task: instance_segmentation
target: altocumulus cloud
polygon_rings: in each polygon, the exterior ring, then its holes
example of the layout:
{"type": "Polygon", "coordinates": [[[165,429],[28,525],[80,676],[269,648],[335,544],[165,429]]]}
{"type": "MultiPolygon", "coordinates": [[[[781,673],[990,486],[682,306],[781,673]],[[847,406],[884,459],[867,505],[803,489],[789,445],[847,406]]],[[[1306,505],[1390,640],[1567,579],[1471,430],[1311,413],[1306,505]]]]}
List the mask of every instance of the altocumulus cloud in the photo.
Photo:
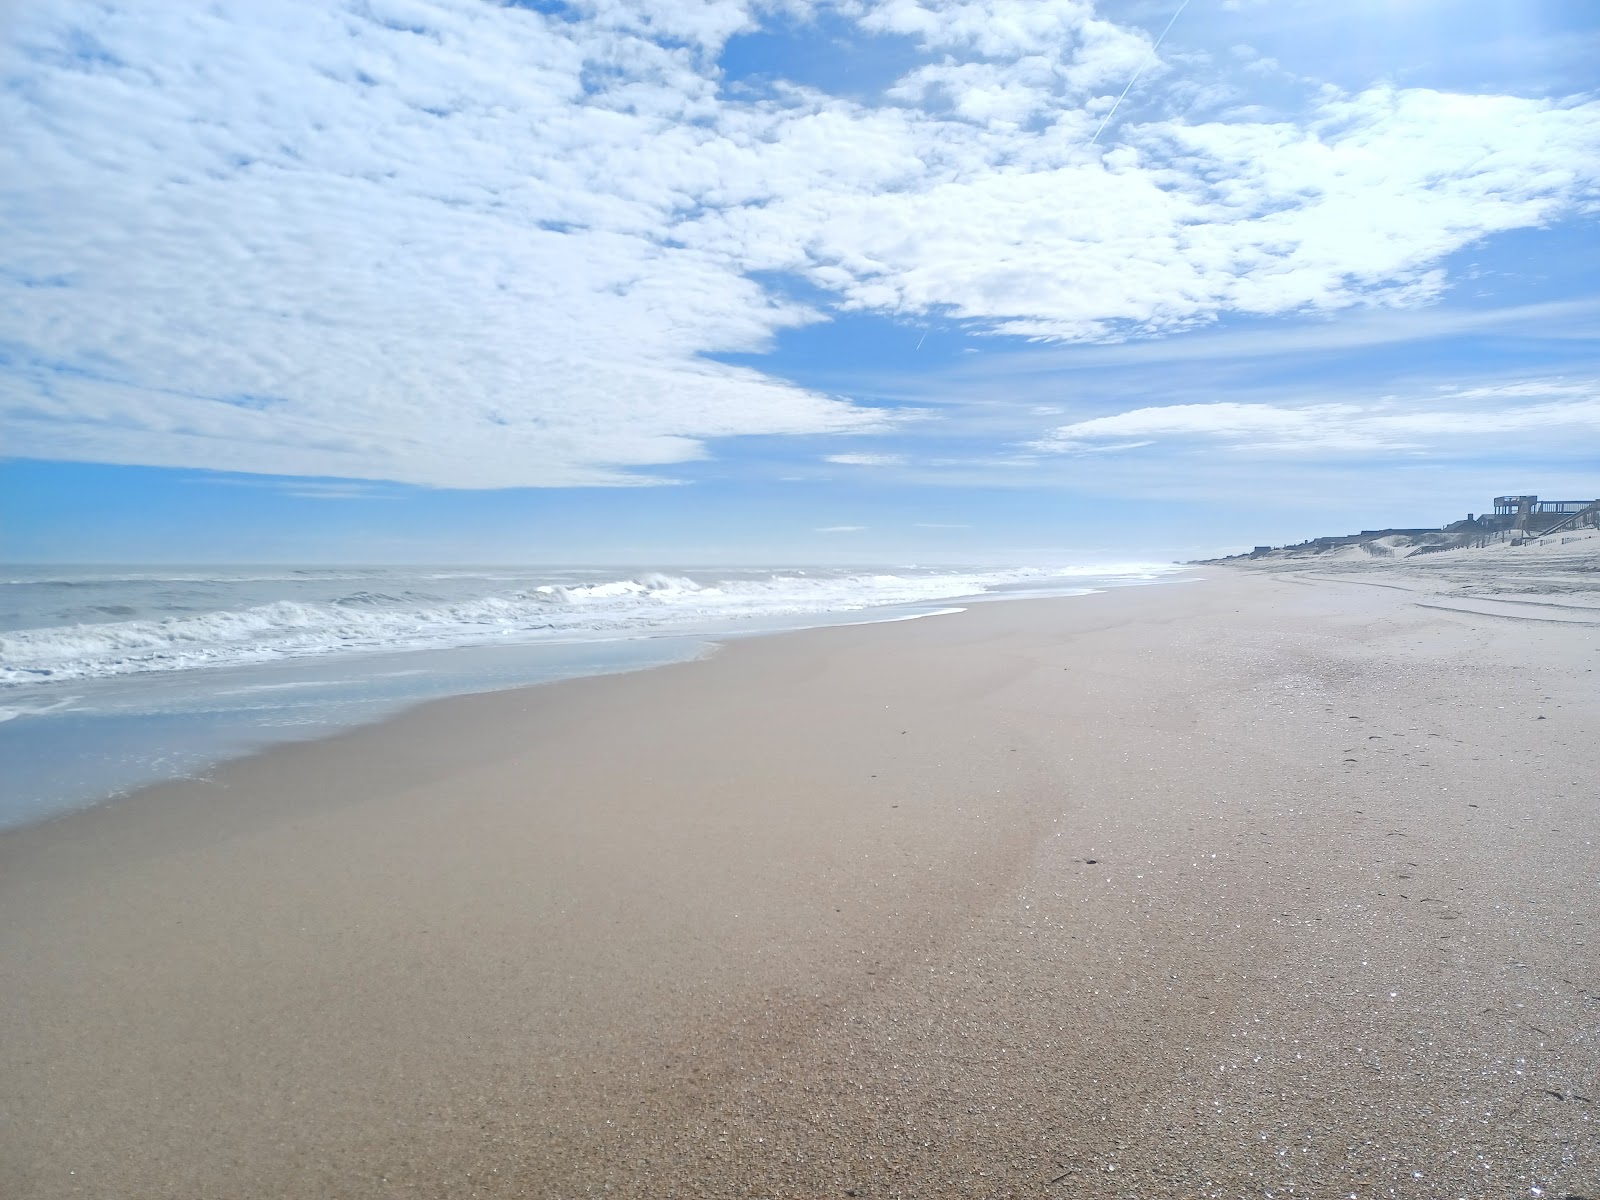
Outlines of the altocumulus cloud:
{"type": "MultiPolygon", "coordinates": [[[[1264,121],[1190,99],[1188,113],[1121,126],[1099,146],[1088,140],[1133,69],[1160,80],[1179,68],[1152,58],[1149,34],[1104,20],[1086,0],[717,0],[575,0],[553,13],[471,0],[179,4],[112,0],[19,6],[5,51],[0,170],[0,348],[6,360],[6,446],[11,454],[475,487],[649,483],[725,436],[882,432],[894,416],[707,356],[768,349],[780,332],[843,311],[949,315],[994,332],[1070,341],[1181,329],[1232,312],[1265,314],[1427,302],[1442,289],[1441,258],[1484,235],[1549,222],[1594,200],[1600,175],[1600,104],[1378,88],[1354,94],[1319,91],[1302,113],[1264,121]],[[847,99],[789,83],[748,91],[725,88],[718,59],[729,36],[827,6],[861,35],[912,38],[927,58],[873,100],[847,99]],[[795,303],[755,281],[786,272],[813,284],[815,303],[795,303]]],[[[1370,414],[1232,414],[1241,429],[1331,423],[1351,437],[1403,438],[1370,414]]],[[[1113,429],[1066,427],[1049,448],[1085,447],[1113,429]]],[[[1167,435],[1127,418],[1117,439],[1167,435]]]]}

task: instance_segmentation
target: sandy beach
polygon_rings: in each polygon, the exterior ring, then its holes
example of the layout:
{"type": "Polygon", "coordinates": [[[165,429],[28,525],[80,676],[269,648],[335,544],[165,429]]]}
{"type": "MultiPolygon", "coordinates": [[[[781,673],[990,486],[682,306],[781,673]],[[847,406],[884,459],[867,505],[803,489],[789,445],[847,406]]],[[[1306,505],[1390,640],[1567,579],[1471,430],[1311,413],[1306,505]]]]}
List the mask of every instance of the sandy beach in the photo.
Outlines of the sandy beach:
{"type": "Polygon", "coordinates": [[[1594,563],[1574,557],[1506,579],[1500,559],[1327,575],[1203,568],[1187,581],[1064,599],[978,604],[957,615],[742,640],[697,663],[431,703],[384,724],[259,756],[0,838],[0,1194],[9,1197],[1147,1197],[1600,1195],[1600,630],[1594,563]]]}

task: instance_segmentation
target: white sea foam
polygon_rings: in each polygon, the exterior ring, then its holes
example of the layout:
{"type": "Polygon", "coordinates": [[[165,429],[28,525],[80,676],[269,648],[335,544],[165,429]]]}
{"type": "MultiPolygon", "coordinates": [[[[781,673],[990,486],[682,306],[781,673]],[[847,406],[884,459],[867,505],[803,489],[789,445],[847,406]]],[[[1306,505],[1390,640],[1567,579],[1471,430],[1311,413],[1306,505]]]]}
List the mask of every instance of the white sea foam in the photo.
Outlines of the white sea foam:
{"type": "Polygon", "coordinates": [[[214,690],[210,694],[217,697],[240,696],[293,691],[297,692],[315,688],[335,688],[349,686],[360,682],[352,679],[322,679],[318,680],[301,680],[284,683],[256,684],[242,687],[214,690]]]}
{"type": "Polygon", "coordinates": [[[81,700],[82,696],[70,696],[48,703],[0,705],[0,723],[28,716],[36,716],[69,709],[81,700]]]}
{"type": "MultiPolygon", "coordinates": [[[[145,602],[140,619],[45,625],[0,631],[0,683],[19,684],[82,680],[383,650],[432,648],[695,630],[766,618],[794,618],[980,595],[999,589],[1064,587],[1085,576],[1154,577],[1167,568],[1137,564],[1112,567],[986,571],[807,572],[737,573],[721,578],[655,573],[619,578],[534,583],[530,577],[496,573],[340,575],[367,585],[347,592],[327,587],[336,573],[191,580],[188,576],[129,576],[123,583],[196,582],[218,590],[204,600],[145,602]],[[269,580],[316,581],[320,591],[236,606],[227,603],[260,596],[260,584],[269,580]],[[442,597],[419,589],[440,579],[475,580],[480,586],[442,597]]],[[[115,578],[94,577],[96,586],[114,586],[115,578]]]]}

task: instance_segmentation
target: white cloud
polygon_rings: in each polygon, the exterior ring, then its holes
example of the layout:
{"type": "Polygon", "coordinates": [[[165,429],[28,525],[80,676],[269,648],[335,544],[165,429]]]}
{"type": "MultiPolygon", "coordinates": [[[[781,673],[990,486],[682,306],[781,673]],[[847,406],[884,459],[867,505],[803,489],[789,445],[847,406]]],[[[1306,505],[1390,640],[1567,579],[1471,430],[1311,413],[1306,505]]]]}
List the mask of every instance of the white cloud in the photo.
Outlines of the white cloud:
{"type": "Polygon", "coordinates": [[[1114,78],[1118,88],[1149,54],[1150,41],[1141,30],[1119,26],[1096,15],[1093,0],[876,0],[865,5],[859,23],[867,31],[914,36],[929,50],[964,51],[989,59],[1039,58],[1063,62],[1080,86],[1109,85],[1114,78]]]}
{"type": "Polygon", "coordinates": [[[1600,104],[1378,88],[1327,95],[1297,121],[1159,119],[1113,126],[1099,148],[1086,142],[1124,81],[1145,62],[1147,82],[1177,69],[1152,57],[1149,34],[1099,17],[1089,0],[864,0],[839,6],[868,32],[911,35],[932,55],[875,108],[791,86],[766,99],[737,99],[720,86],[716,55],[726,39],[801,1],[581,0],[569,20],[475,0],[172,4],[114,0],[96,6],[36,5],[17,15],[0,92],[0,222],[0,346],[10,366],[1,412],[9,454],[480,487],[655,482],[647,471],[706,456],[710,438],[881,430],[886,415],[711,356],[765,351],[780,332],[828,315],[764,291],[754,272],[798,272],[845,310],[954,317],[1020,336],[1093,340],[1200,325],[1221,315],[1422,304],[1440,293],[1444,255],[1498,231],[1545,224],[1593,204],[1600,186],[1600,104]]]}
{"type": "Polygon", "coordinates": [[[1076,339],[1184,328],[1229,312],[1269,315],[1363,305],[1408,306],[1435,299],[1446,282],[1437,265],[1444,256],[1491,233],[1543,224],[1600,196],[1600,101],[1570,106],[1513,97],[1465,97],[1380,88],[1324,101],[1302,124],[1149,122],[1126,133],[1125,144],[1096,158],[1083,149],[1092,124],[1065,102],[1054,124],[1036,133],[977,132],[927,118],[909,123],[904,135],[925,143],[932,168],[917,185],[852,190],[823,199],[802,185],[753,213],[709,213],[698,224],[695,242],[752,258],[766,268],[799,270],[840,295],[846,307],[913,315],[937,311],[1026,336],[1076,339]]]}
{"type": "Polygon", "coordinates": [[[372,18],[318,4],[270,7],[235,2],[217,16],[184,6],[136,5],[70,12],[85,28],[33,12],[23,38],[30,88],[4,93],[11,136],[0,151],[7,238],[4,329],[22,386],[7,388],[8,451],[16,454],[485,487],[650,482],[626,469],[700,458],[706,437],[857,432],[883,427],[882,416],[702,354],[763,349],[776,331],[816,317],[766,294],[723,257],[662,243],[674,216],[708,181],[683,179],[711,136],[692,123],[714,88],[685,51],[485,4],[378,6],[372,18]],[[618,96],[585,97],[585,70],[619,70],[618,96]],[[73,35],[94,51],[67,53],[73,35]]]}
{"type": "Polygon", "coordinates": [[[357,484],[340,485],[336,483],[309,483],[300,486],[283,489],[285,495],[295,498],[321,501],[338,500],[391,499],[392,495],[366,489],[357,484]]]}
{"type": "MultiPolygon", "coordinates": [[[[1035,349],[1011,355],[987,355],[977,369],[989,375],[1057,374],[1068,370],[1167,363],[1282,358],[1475,334],[1563,339],[1593,339],[1600,335],[1600,301],[1586,299],[1473,310],[1435,308],[1400,312],[1381,310],[1292,325],[1264,324],[1248,330],[1204,330],[1166,339],[1133,341],[1099,346],[1076,346],[1047,351],[1035,349]]],[[[1042,413],[1049,405],[1031,410],[1042,413]]]]}
{"type": "Polygon", "coordinates": [[[267,488],[295,498],[323,500],[397,499],[399,493],[382,485],[365,482],[293,478],[285,479],[233,476],[196,476],[184,482],[208,486],[267,488]]]}
{"type": "Polygon", "coordinates": [[[825,461],[836,464],[868,467],[898,465],[905,462],[904,456],[897,454],[873,453],[845,453],[825,456],[825,461]]]}
{"type": "Polygon", "coordinates": [[[1530,381],[1516,384],[1465,389],[1402,404],[1391,398],[1375,404],[1333,403],[1289,407],[1263,403],[1224,402],[1146,407],[1065,425],[1030,446],[1048,452],[1078,454],[1137,448],[1161,443],[1197,444],[1268,453],[1428,453],[1469,444],[1504,446],[1507,438],[1528,437],[1547,443],[1567,443],[1575,435],[1600,440],[1600,384],[1553,381],[1530,381]]]}
{"type": "Polygon", "coordinates": [[[836,525],[838,526],[819,527],[814,531],[819,533],[838,534],[860,532],[865,531],[868,527],[859,525],[836,525]]]}

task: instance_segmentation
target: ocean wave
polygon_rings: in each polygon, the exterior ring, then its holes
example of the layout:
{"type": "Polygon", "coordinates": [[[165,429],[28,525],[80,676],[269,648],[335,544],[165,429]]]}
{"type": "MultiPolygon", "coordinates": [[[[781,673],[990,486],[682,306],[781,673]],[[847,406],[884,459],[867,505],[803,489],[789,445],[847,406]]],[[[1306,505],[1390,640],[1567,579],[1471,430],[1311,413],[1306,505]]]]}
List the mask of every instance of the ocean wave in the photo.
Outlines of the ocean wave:
{"type": "Polygon", "coordinates": [[[148,619],[81,623],[15,630],[0,634],[0,683],[17,684],[90,679],[370,651],[451,647],[584,636],[618,636],[719,622],[862,610],[880,606],[942,600],[1090,575],[1152,575],[1152,567],[1128,565],[1124,567],[852,574],[791,571],[766,576],[700,581],[685,575],[646,573],[618,579],[549,583],[445,603],[410,590],[359,590],[321,601],[286,600],[148,619]]]}

